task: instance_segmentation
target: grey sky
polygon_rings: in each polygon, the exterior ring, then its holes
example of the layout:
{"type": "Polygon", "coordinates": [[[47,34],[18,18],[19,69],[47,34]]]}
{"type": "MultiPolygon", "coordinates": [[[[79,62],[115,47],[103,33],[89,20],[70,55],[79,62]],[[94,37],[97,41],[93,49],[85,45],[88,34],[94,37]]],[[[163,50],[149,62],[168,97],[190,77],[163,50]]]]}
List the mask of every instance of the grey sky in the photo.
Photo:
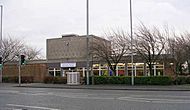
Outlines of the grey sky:
{"type": "MultiPolygon", "coordinates": [[[[39,48],[43,48],[42,54],[45,55],[46,39],[49,38],[61,37],[62,34],[68,34],[72,33],[85,35],[86,34],[85,30],[86,26],[86,9],[86,0],[0,0],[0,4],[4,5],[3,26],[3,37],[7,37],[9,35],[13,37],[20,38],[24,39],[29,45],[39,48]]],[[[160,26],[166,24],[180,31],[185,30],[190,31],[190,0],[133,0],[133,10],[134,26],[137,26],[141,21],[146,25],[153,25],[160,26]]],[[[125,30],[129,31],[129,0],[90,0],[90,34],[102,36],[106,32],[111,29],[116,29],[121,28],[125,30]]]]}

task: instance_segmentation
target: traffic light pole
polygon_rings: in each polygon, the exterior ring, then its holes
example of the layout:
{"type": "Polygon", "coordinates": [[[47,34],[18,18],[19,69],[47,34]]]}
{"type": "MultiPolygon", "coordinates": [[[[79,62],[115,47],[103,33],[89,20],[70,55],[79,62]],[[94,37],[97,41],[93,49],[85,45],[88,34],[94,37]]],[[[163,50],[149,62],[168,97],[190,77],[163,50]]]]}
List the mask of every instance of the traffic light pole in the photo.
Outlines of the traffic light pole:
{"type": "Polygon", "coordinates": [[[19,80],[19,86],[21,86],[21,56],[19,56],[19,77],[18,82],[19,80]]]}
{"type": "Polygon", "coordinates": [[[21,86],[21,68],[23,64],[24,66],[25,62],[25,55],[19,55],[19,66],[18,64],[19,68],[19,76],[18,83],[19,81],[19,86],[21,86]]]}

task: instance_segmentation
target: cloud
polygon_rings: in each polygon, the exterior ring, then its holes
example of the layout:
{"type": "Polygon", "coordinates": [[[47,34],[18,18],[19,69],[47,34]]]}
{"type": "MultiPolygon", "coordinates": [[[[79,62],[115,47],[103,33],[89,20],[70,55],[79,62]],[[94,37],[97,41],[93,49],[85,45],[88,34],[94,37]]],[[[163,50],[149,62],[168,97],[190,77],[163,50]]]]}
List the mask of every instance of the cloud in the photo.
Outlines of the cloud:
{"type": "MultiPolygon", "coordinates": [[[[3,0],[2,3],[4,6],[3,27],[4,33],[4,37],[9,34],[19,37],[24,35],[27,43],[31,45],[36,47],[45,49],[46,43],[47,38],[59,37],[63,34],[75,33],[78,34],[86,34],[86,0],[3,0]]],[[[133,0],[133,22],[134,26],[138,25],[140,20],[147,25],[161,25],[166,24],[171,25],[182,30],[190,30],[189,22],[190,15],[188,14],[190,10],[190,0],[183,0],[183,2],[179,0],[133,0]]],[[[90,33],[97,35],[103,35],[105,31],[109,31],[109,29],[115,29],[122,28],[125,30],[129,30],[129,0],[90,0],[90,33]]]]}
{"type": "MultiPolygon", "coordinates": [[[[165,24],[173,26],[180,29],[186,27],[188,30],[189,28],[190,27],[186,24],[190,22],[186,19],[189,18],[190,18],[189,14],[188,14],[186,9],[184,12],[184,8],[180,8],[176,5],[177,1],[173,0],[167,0],[169,1],[161,0],[156,0],[152,1],[148,0],[142,0],[140,1],[136,1],[134,4],[134,21],[137,25],[138,24],[140,20],[142,22],[149,25],[165,25],[165,24]]],[[[179,0],[178,3],[179,4],[180,4],[179,0]]]]}

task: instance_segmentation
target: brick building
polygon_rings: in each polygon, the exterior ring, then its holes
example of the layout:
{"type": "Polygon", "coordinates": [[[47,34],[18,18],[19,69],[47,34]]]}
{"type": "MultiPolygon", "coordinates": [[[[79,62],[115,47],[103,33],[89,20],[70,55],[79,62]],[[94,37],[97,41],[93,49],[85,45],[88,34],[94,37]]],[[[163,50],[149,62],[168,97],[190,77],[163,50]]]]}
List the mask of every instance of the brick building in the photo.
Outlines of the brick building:
{"type": "MultiPolygon", "coordinates": [[[[73,34],[69,35],[63,35],[62,38],[58,38],[50,39],[47,40],[47,62],[49,74],[53,76],[65,76],[67,71],[79,71],[84,78],[86,71],[86,55],[87,51],[86,46],[87,46],[86,41],[86,36],[81,36],[73,34]]],[[[93,68],[93,74],[101,76],[102,75],[111,75],[112,73],[104,59],[93,59],[91,54],[90,59],[90,67],[93,68]]],[[[168,60],[160,60],[154,64],[153,70],[154,76],[169,75],[173,75],[173,71],[171,69],[172,64],[170,66],[171,58],[168,60]]],[[[146,76],[150,75],[148,69],[148,65],[146,64],[144,59],[143,59],[139,56],[134,56],[134,75],[137,76],[146,76]]],[[[131,71],[132,66],[130,58],[130,56],[125,56],[121,59],[120,63],[117,66],[117,71],[116,76],[122,75],[126,75],[130,76],[132,69],[131,71]]],[[[92,35],[90,35],[89,42],[90,45],[93,45],[93,42],[99,42],[103,40],[111,47],[111,45],[110,41],[108,41],[102,38],[92,35]]],[[[160,59],[164,59],[162,58],[160,57],[160,59]]]]}
{"type": "MultiPolygon", "coordinates": [[[[87,37],[85,36],[81,36],[73,34],[69,34],[71,35],[64,35],[60,38],[47,39],[47,61],[49,74],[55,76],[65,76],[67,71],[78,71],[82,73],[80,74],[84,76],[86,70],[86,66],[87,48],[87,37]]],[[[103,40],[106,41],[107,44],[111,45],[110,41],[108,41],[104,39],[93,35],[89,35],[89,47],[93,45],[93,42],[99,42],[103,40]]],[[[92,64],[92,55],[90,55],[90,60],[89,58],[90,66],[91,68],[92,64]]]]}
{"type": "MultiPolygon", "coordinates": [[[[63,35],[62,37],[58,38],[47,39],[46,46],[47,44],[47,51],[46,55],[47,59],[45,60],[32,61],[28,61],[27,65],[22,66],[21,71],[21,76],[31,77],[33,78],[33,82],[43,82],[45,77],[48,76],[59,76],[64,77],[66,76],[66,72],[71,71],[75,71],[80,72],[82,78],[83,77],[84,77],[86,73],[86,62],[87,48],[86,36],[80,36],[78,35],[72,34],[70,35],[63,35]]],[[[173,72],[172,58],[169,58],[169,59],[156,62],[153,68],[154,77],[155,76],[170,75],[174,75],[173,72]]],[[[109,68],[106,62],[106,61],[98,59],[93,59],[92,55],[90,55],[90,67],[94,71],[92,71],[94,75],[112,75],[112,71],[109,68]]],[[[126,75],[131,77],[132,65],[130,60],[130,56],[124,56],[121,60],[119,64],[117,66],[116,76],[126,75]]],[[[148,70],[148,66],[143,59],[139,56],[134,56],[134,75],[137,76],[147,76],[149,75],[148,70]]],[[[6,64],[3,69],[3,77],[14,77],[18,76],[18,62],[11,62],[13,63],[6,64]]],[[[111,45],[110,41],[108,41],[102,38],[92,35],[90,35],[89,40],[89,45],[93,45],[93,42],[99,42],[103,40],[105,40],[108,45],[111,45]]],[[[164,58],[159,58],[162,59],[164,58]]]]}

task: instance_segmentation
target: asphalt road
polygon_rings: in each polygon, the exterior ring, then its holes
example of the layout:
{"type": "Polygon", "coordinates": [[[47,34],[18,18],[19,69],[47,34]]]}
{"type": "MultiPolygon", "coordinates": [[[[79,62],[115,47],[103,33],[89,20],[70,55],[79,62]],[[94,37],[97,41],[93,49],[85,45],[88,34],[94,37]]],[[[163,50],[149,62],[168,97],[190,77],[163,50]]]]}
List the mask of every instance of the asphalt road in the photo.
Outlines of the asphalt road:
{"type": "Polygon", "coordinates": [[[190,100],[190,91],[142,91],[110,90],[99,90],[77,89],[68,89],[36,88],[2,87],[0,87],[0,110],[189,110],[190,100]]]}

